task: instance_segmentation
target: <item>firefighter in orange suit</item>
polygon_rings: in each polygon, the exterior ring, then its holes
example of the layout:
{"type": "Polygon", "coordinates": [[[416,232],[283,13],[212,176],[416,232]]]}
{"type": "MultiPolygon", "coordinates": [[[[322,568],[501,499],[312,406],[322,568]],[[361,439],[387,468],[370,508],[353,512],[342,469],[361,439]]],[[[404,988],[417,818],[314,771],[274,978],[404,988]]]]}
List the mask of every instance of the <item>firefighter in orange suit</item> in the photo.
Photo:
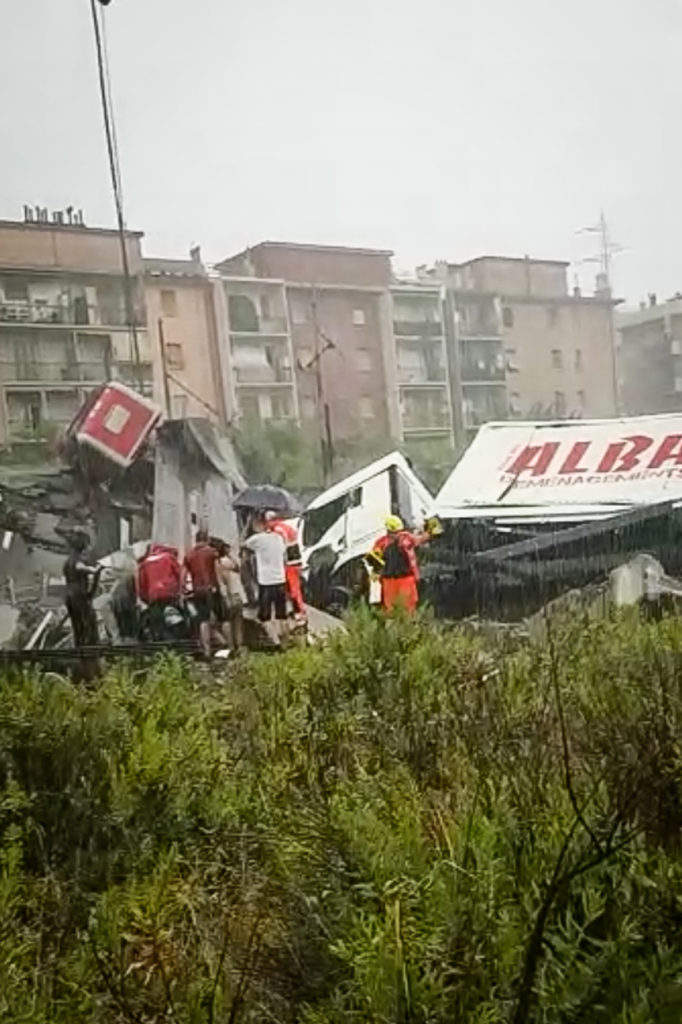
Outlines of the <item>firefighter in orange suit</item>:
{"type": "Polygon", "coordinates": [[[284,540],[286,547],[285,573],[287,594],[292,605],[295,617],[306,618],[301,582],[302,560],[297,530],[288,522],[280,518],[273,512],[266,512],[265,518],[268,529],[279,534],[284,540]]]}
{"type": "Polygon", "coordinates": [[[419,570],[416,554],[416,548],[430,539],[431,534],[426,531],[416,534],[406,530],[400,516],[390,515],[385,519],[386,533],[377,540],[367,560],[373,570],[378,573],[381,583],[381,598],[382,608],[387,612],[398,606],[403,606],[410,615],[415,612],[418,604],[418,590],[419,570]]]}

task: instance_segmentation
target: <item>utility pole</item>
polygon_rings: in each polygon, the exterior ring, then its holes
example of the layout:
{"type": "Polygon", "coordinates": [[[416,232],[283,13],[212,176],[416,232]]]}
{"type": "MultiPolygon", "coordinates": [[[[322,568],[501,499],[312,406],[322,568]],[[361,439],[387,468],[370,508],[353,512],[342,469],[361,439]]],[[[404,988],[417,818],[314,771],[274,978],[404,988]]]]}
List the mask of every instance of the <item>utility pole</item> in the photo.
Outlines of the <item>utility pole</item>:
{"type": "Polygon", "coordinates": [[[163,319],[159,316],[158,321],[158,333],[163,380],[164,396],[166,408],[166,414],[168,419],[172,418],[172,409],[166,348],[165,345],[165,339],[163,323],[163,319]]]}
{"type": "Polygon", "coordinates": [[[609,313],[608,317],[611,355],[613,389],[616,411],[619,416],[623,412],[621,399],[618,363],[617,342],[614,313],[612,282],[611,276],[613,255],[624,251],[624,247],[611,241],[608,225],[603,209],[598,222],[582,229],[580,233],[586,233],[596,235],[599,241],[599,252],[580,260],[581,263],[595,263],[599,265],[600,271],[597,280],[597,291],[602,292],[606,295],[609,301],[609,313]]]}
{"type": "Polygon", "coordinates": [[[143,382],[133,289],[128,256],[123,200],[115,125],[113,113],[102,19],[103,15],[98,9],[99,6],[108,6],[111,0],[90,0],[90,4],[97,62],[100,95],[108,158],[116,215],[122,265],[126,324],[130,333],[132,348],[132,356],[138,388],[142,393],[143,382]]]}
{"type": "Polygon", "coordinates": [[[311,303],[311,314],[314,336],[314,356],[303,369],[310,369],[314,367],[316,384],[316,400],[320,432],[320,446],[322,463],[323,479],[325,487],[329,486],[333,470],[334,452],[331,425],[330,407],[325,400],[321,361],[323,355],[330,349],[335,347],[333,342],[325,337],[325,347],[321,348],[322,333],[319,326],[317,311],[317,301],[316,292],[313,288],[311,303]]]}

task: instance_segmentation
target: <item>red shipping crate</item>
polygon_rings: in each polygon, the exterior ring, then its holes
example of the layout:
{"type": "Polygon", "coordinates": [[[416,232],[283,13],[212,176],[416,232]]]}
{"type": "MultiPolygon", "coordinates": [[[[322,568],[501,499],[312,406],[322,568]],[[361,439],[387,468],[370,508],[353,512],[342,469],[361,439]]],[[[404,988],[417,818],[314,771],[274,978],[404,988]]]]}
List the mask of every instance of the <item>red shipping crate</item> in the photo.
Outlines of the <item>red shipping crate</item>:
{"type": "Polygon", "coordinates": [[[105,384],[92,406],[77,427],[76,436],[78,442],[93,448],[106,457],[126,468],[130,464],[162,415],[161,409],[150,400],[117,381],[105,384]]]}

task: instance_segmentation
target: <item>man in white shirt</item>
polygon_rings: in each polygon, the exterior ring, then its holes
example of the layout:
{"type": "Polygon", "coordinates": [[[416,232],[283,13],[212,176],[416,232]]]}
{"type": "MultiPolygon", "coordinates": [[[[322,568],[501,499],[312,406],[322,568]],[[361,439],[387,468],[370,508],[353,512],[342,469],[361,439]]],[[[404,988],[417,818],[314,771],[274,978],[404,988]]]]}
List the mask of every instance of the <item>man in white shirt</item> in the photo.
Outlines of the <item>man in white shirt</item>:
{"type": "Polygon", "coordinates": [[[283,621],[287,619],[285,572],[286,544],[281,535],[266,528],[263,522],[255,524],[256,532],[243,543],[243,547],[255,555],[257,581],[259,590],[258,615],[260,621],[265,623],[270,622],[274,610],[276,620],[283,621]]]}

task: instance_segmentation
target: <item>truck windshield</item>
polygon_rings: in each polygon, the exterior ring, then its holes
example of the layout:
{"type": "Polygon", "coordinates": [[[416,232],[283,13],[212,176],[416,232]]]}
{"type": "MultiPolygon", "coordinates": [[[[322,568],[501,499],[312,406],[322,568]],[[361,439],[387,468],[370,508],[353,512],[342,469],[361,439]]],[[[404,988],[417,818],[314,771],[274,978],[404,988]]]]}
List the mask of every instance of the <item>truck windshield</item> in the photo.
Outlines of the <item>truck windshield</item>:
{"type": "Polygon", "coordinates": [[[349,494],[344,494],[338,498],[318,508],[305,511],[303,518],[303,542],[306,547],[310,547],[318,543],[327,531],[342,515],[348,506],[349,494]]]}

